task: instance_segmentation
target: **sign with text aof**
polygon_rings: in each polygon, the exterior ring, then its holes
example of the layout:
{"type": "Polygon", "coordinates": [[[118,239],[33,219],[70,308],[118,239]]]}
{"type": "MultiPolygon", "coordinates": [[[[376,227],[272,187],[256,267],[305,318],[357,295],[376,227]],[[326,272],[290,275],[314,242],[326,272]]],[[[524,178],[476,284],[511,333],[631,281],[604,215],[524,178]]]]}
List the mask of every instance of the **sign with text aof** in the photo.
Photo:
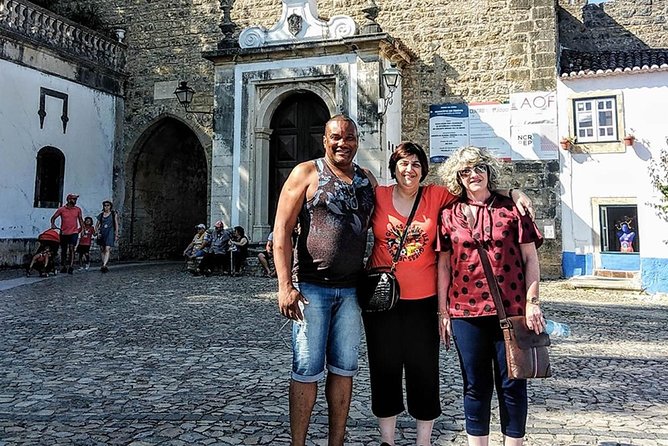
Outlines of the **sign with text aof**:
{"type": "Polygon", "coordinates": [[[430,158],[432,162],[442,162],[459,148],[465,146],[475,146],[487,149],[498,158],[506,160],[558,159],[556,100],[556,94],[551,92],[512,93],[510,103],[458,103],[434,105],[430,106],[430,158]]]}

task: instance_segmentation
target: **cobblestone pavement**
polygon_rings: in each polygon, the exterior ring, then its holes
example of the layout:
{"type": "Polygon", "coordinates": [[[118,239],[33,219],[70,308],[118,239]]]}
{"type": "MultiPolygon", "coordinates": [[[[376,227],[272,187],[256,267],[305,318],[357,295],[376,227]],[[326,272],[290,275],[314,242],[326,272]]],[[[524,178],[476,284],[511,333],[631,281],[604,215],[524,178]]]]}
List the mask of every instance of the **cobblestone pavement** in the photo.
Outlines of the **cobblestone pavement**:
{"type": "MultiPolygon", "coordinates": [[[[287,387],[291,360],[288,329],[275,306],[275,280],[257,277],[191,277],[175,264],[156,265],[113,267],[108,275],[93,271],[39,280],[0,291],[0,445],[63,444],[200,445],[288,445],[287,387]]],[[[531,382],[527,445],[668,445],[668,298],[618,292],[569,290],[563,282],[547,282],[543,287],[544,310],[550,318],[570,323],[573,336],[554,340],[551,352],[555,377],[531,382]]],[[[435,424],[434,445],[464,445],[461,385],[455,352],[442,352],[442,398],[444,413],[435,424]]],[[[355,382],[347,445],[378,445],[378,434],[369,408],[368,369],[363,358],[355,382]]],[[[326,445],[326,411],[321,391],[315,410],[309,440],[312,445],[326,445]]],[[[397,445],[415,444],[415,430],[409,418],[402,415],[397,445]]],[[[494,433],[492,444],[501,445],[499,434],[494,433]]],[[[498,432],[498,417],[494,416],[492,430],[498,432]]]]}

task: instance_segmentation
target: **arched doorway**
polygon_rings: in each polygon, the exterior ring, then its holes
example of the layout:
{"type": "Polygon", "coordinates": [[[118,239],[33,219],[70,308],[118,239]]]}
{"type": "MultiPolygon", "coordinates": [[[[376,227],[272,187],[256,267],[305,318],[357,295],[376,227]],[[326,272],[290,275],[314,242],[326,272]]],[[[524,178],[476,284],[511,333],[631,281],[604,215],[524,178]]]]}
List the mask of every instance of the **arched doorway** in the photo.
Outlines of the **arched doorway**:
{"type": "Polygon", "coordinates": [[[322,157],[324,153],[322,138],[324,134],[324,125],[330,117],[328,108],[322,99],[316,94],[306,91],[298,91],[286,98],[276,110],[272,116],[271,125],[272,132],[270,142],[269,211],[269,223],[273,226],[280,191],[291,170],[299,163],[311,159],[322,157]]]}
{"type": "Polygon", "coordinates": [[[196,135],[188,126],[176,119],[167,117],[160,120],[145,132],[148,136],[131,162],[131,178],[127,190],[125,215],[129,214],[128,225],[124,254],[130,257],[140,259],[150,258],[154,259],[179,258],[185,247],[190,242],[195,231],[194,227],[200,223],[207,223],[207,162],[204,150],[196,135]]]}

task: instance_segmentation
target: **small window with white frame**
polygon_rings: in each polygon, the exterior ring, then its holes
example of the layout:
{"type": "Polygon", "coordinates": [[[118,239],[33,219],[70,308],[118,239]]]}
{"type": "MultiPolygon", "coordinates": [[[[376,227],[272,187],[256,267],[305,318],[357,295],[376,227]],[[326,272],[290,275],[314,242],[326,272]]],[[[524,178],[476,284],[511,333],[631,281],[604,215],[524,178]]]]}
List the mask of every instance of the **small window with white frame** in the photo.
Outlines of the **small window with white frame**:
{"type": "Polygon", "coordinates": [[[617,114],[617,100],[616,96],[608,96],[604,97],[573,99],[574,122],[577,141],[582,143],[591,142],[612,142],[619,141],[619,134],[617,114]]]}

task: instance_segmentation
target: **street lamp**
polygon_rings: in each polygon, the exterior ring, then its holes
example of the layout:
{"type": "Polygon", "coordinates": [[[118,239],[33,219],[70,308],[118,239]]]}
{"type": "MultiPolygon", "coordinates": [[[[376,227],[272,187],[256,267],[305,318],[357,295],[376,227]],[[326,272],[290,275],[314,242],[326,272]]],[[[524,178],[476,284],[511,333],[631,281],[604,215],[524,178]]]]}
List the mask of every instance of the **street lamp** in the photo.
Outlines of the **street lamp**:
{"type": "Polygon", "coordinates": [[[196,120],[202,125],[205,123],[197,116],[200,115],[211,115],[215,114],[211,111],[192,110],[189,108],[195,94],[195,90],[188,86],[186,81],[181,81],[179,86],[175,89],[174,94],[179,102],[183,107],[186,113],[193,114],[196,120]]]}
{"type": "Polygon", "coordinates": [[[387,111],[388,106],[392,104],[393,100],[393,95],[397,88],[399,84],[399,80],[401,76],[400,71],[395,67],[397,66],[393,64],[384,70],[382,74],[382,79],[386,86],[389,93],[388,95],[382,98],[383,103],[382,110],[379,114],[379,118],[385,115],[387,111]]]}

